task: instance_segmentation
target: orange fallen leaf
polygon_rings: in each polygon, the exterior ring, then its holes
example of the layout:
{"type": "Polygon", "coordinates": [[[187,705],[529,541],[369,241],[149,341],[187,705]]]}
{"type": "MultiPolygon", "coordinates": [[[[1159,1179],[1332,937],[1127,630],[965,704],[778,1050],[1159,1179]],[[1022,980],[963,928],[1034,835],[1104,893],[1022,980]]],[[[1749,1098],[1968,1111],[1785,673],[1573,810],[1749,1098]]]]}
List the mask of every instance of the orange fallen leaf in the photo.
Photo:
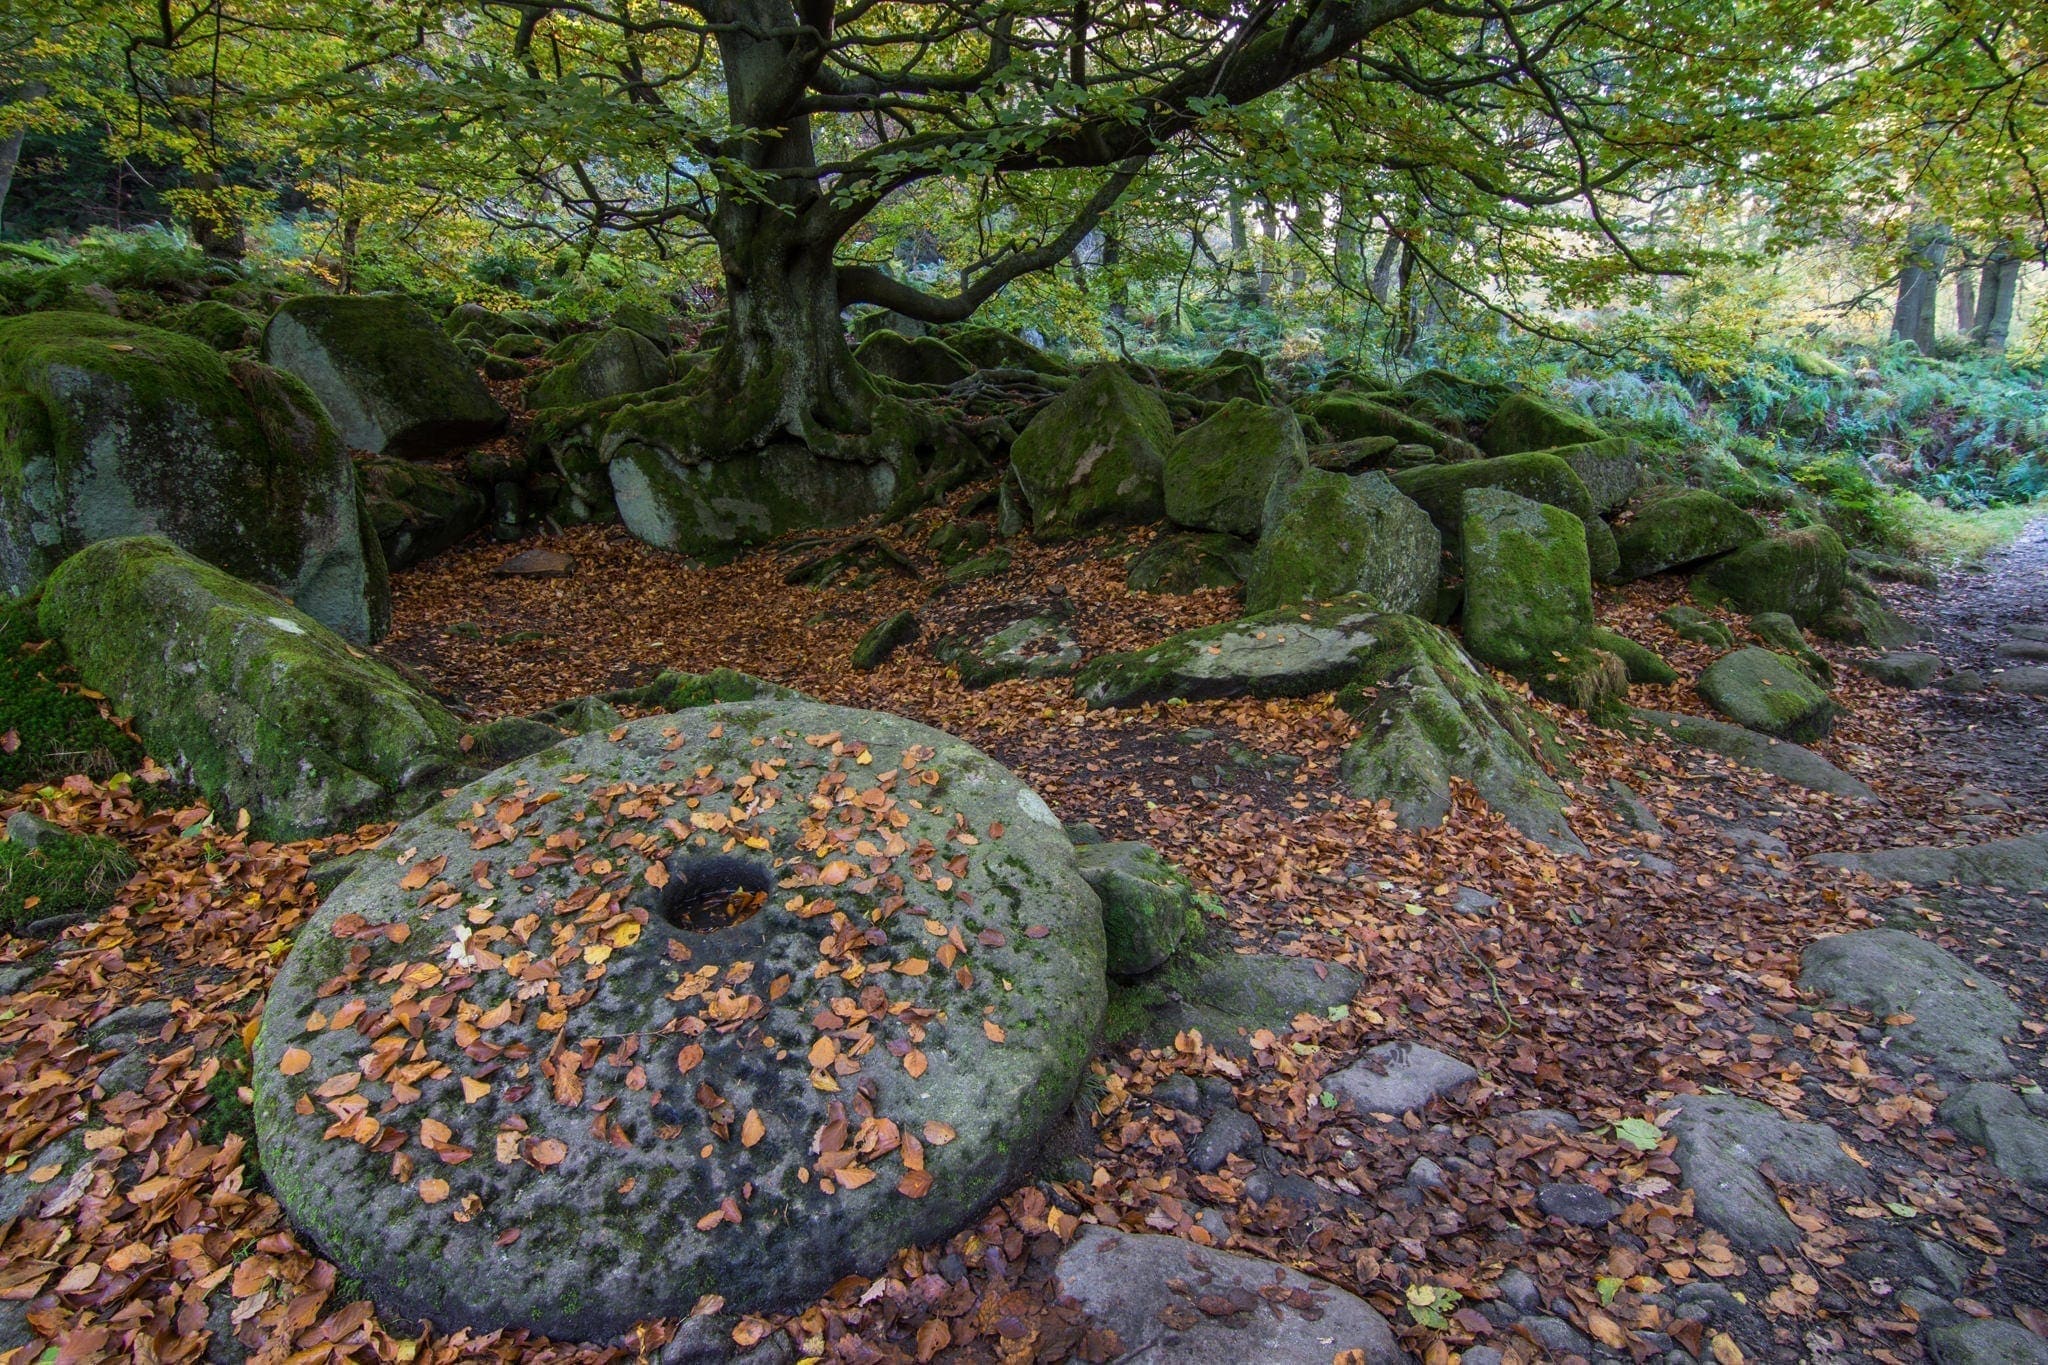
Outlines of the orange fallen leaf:
{"type": "Polygon", "coordinates": [[[279,1064],[279,1072],[286,1076],[295,1076],[307,1070],[313,1060],[309,1050],[297,1047],[288,1047],[281,1056],[279,1064]]]}
{"type": "Polygon", "coordinates": [[[743,1121],[741,1131],[741,1141],[744,1148],[751,1148],[758,1144],[765,1135],[765,1124],[756,1110],[750,1108],[743,1121]]]}
{"type": "Polygon", "coordinates": [[[447,1199],[451,1191],[448,1181],[435,1177],[428,1177],[421,1180],[416,1188],[423,1202],[431,1205],[440,1203],[447,1199]]]}

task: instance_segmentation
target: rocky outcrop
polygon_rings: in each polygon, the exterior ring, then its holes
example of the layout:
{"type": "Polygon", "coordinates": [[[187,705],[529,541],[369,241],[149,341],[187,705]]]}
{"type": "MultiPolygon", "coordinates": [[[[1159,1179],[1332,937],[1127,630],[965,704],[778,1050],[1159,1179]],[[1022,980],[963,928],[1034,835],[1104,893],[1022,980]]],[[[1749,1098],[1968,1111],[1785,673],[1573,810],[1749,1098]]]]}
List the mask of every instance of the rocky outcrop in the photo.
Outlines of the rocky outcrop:
{"type": "Polygon", "coordinates": [[[1307,449],[1297,420],[1289,410],[1239,400],[1226,404],[1220,411],[1179,435],[1165,454],[1163,473],[1164,506],[1168,519],[1187,528],[1250,538],[1259,536],[1268,495],[1277,477],[1296,478],[1307,466],[1307,449]]]}
{"type": "Polygon", "coordinates": [[[1174,439],[1171,421],[1159,394],[1137,383],[1120,366],[1104,364],[1089,371],[1034,417],[1012,446],[1011,461],[1029,508],[1033,535],[1043,539],[1067,538],[1099,526],[1156,522],[1164,513],[1163,469],[1174,439]]]}
{"type": "Polygon", "coordinates": [[[1624,582],[1710,559],[1762,538],[1765,530],[1754,516],[1706,490],[1686,490],[1655,499],[1642,508],[1616,532],[1619,566],[1614,578],[1624,582]]]}
{"type": "Polygon", "coordinates": [[[1265,505],[1263,525],[1246,582],[1246,609],[1255,613],[1292,602],[1331,599],[1353,593],[1376,610],[1428,615],[1434,611],[1440,568],[1440,538],[1427,515],[1380,473],[1344,475],[1309,469],[1274,487],[1265,505]]]}

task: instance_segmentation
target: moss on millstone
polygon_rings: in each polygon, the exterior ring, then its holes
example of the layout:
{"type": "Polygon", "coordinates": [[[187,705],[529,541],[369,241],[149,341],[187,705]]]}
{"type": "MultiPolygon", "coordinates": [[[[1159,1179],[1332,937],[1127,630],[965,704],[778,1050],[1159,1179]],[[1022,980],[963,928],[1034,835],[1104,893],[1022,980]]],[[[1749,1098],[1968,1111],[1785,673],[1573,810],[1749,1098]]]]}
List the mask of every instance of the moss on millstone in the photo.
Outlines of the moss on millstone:
{"type": "Polygon", "coordinates": [[[248,361],[230,362],[196,338],[87,314],[45,313],[0,322],[0,589],[25,593],[68,555],[101,538],[149,533],[162,534],[213,564],[290,594],[303,609],[353,640],[367,642],[382,604],[371,602],[349,454],[310,391],[289,376],[248,361]]]}
{"type": "Polygon", "coordinates": [[[1846,581],[1847,549],[1835,532],[1823,525],[1775,533],[1740,547],[1711,564],[1694,579],[1694,588],[1714,604],[1729,603],[1746,613],[1782,613],[1802,624],[1813,624],[1837,607],[1846,581]]]}
{"type": "Polygon", "coordinates": [[[1658,498],[1637,511],[1616,533],[1620,561],[1616,579],[1630,581],[1725,554],[1763,537],[1764,529],[1754,516],[1715,494],[1704,490],[1687,490],[1658,498]]]}
{"type": "Polygon", "coordinates": [[[1596,626],[1586,636],[1587,643],[1620,659],[1625,667],[1628,682],[1632,684],[1667,685],[1678,681],[1679,673],[1655,650],[1608,628],[1596,626]]]}
{"type": "Polygon", "coordinates": [[[107,837],[60,833],[43,835],[32,847],[12,839],[0,840],[0,931],[13,932],[30,921],[51,917],[94,913],[108,906],[136,871],[136,861],[121,844],[107,837]]]}
{"type": "Polygon", "coordinates": [[[1803,743],[1827,737],[1837,710],[1826,693],[1787,656],[1760,648],[1746,647],[1723,656],[1703,670],[1696,684],[1700,695],[1724,716],[1742,726],[1774,738],[1803,743]]]}
{"type": "Polygon", "coordinates": [[[1546,400],[1524,393],[1512,395],[1501,402],[1488,423],[1479,443],[1489,456],[1498,457],[1608,440],[1610,434],[1588,419],[1546,400]]]}
{"type": "Polygon", "coordinates": [[[0,605],[0,735],[13,735],[12,744],[0,744],[0,790],[54,783],[75,772],[101,779],[137,766],[142,757],[140,745],[101,715],[98,703],[80,694],[74,669],[61,642],[46,638],[36,620],[40,594],[0,605]]]}
{"type": "Polygon", "coordinates": [[[1374,609],[1428,615],[1433,606],[1440,574],[1440,539],[1428,516],[1379,472],[1348,476],[1308,468],[1288,482],[1276,482],[1267,501],[1262,534],[1254,550],[1246,585],[1246,609],[1255,613],[1296,601],[1331,599],[1354,593],[1374,609]]]}
{"type": "Polygon", "coordinates": [[[1307,448],[1298,422],[1290,411],[1234,398],[1215,414],[1180,434],[1165,453],[1163,473],[1164,505],[1167,518],[1184,527],[1250,538],[1258,536],[1269,489],[1283,470],[1296,474],[1307,467],[1307,448]]]}
{"type": "Polygon", "coordinates": [[[1090,370],[1032,419],[1012,447],[1011,464],[1030,510],[1033,534],[1046,540],[1069,537],[1100,526],[1152,522],[1164,515],[1163,467],[1174,436],[1167,410],[1157,394],[1134,381],[1120,366],[1105,364],[1090,370]]]}
{"type": "Polygon", "coordinates": [[[920,628],[915,612],[903,610],[879,620],[864,633],[852,651],[851,663],[856,670],[869,671],[880,666],[900,647],[915,640],[920,628]]]}
{"type": "Polygon", "coordinates": [[[1235,537],[1218,534],[1162,535],[1131,561],[1125,583],[1132,592],[1183,594],[1207,588],[1234,587],[1242,584],[1249,569],[1254,546],[1235,537]]]}
{"type": "Polygon", "coordinates": [[[1478,659],[1515,672],[1551,671],[1556,654],[1574,651],[1593,625],[1590,571],[1582,522],[1563,508],[1541,504],[1501,488],[1478,488],[1465,493],[1463,527],[1465,582],[1464,635],[1467,649],[1478,659]]]}
{"type": "Polygon", "coordinates": [[[392,671],[268,593],[226,575],[155,536],[97,542],[65,562],[49,579],[38,609],[38,629],[64,643],[82,679],[129,715],[153,757],[188,776],[220,809],[247,808],[264,838],[338,830],[420,805],[450,778],[468,775],[459,747],[460,726],[444,708],[392,671]]]}
{"type": "Polygon", "coordinates": [[[403,456],[440,454],[496,436],[509,419],[434,318],[418,305],[394,294],[363,296],[306,296],[286,301],[264,330],[263,351],[266,361],[301,378],[320,399],[346,443],[357,449],[403,456]]]}

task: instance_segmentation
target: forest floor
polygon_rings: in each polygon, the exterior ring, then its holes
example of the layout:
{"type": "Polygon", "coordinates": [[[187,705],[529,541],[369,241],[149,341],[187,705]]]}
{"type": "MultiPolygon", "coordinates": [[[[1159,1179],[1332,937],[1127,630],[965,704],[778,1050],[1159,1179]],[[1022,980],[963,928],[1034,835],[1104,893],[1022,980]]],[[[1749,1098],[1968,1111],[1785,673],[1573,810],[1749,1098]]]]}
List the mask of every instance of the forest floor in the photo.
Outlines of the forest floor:
{"type": "MultiPolygon", "coordinates": [[[[884,534],[913,569],[823,588],[783,582],[798,555],[771,547],[719,568],[692,568],[613,529],[578,529],[514,547],[474,542],[395,578],[397,630],[382,649],[481,720],[644,681],[660,669],[739,668],[834,703],[890,710],[959,734],[1008,764],[1066,819],[1153,844],[1223,902],[1235,946],[1351,965],[1366,981],[1351,1007],[1251,1038],[1247,1065],[1204,1043],[1100,1055],[1073,1152],[946,1246],[908,1250],[880,1281],[851,1281],[798,1315],[741,1321],[743,1343],[784,1328],[800,1353],[848,1360],[1099,1357],[1103,1345],[1051,1292],[1050,1267],[1074,1218],[1177,1234],[1290,1264],[1369,1298],[1425,1362],[1591,1358],[1848,1361],[1925,1359],[1918,1318],[1950,1308],[2048,1330],[2048,1199],[2004,1179],[1933,1116],[1941,1093],[1874,1063],[1875,1023],[1798,991],[1800,951],[1819,937],[1883,923],[1916,927],[2014,991],[2027,1024],[2011,1055],[2028,1081],[2048,1082],[2048,908],[2041,897],[1986,888],[1910,890],[1801,861],[1819,852],[1988,841],[2034,827],[2048,795],[2047,702],[2012,695],[1893,691],[1827,644],[1845,714],[1821,752],[1883,796],[1870,806],[1812,793],[1704,753],[1550,714],[1577,748],[1574,821],[1593,858],[1559,857],[1525,840],[1464,790],[1442,829],[1409,832],[1336,779],[1353,723],[1324,698],[1085,711],[1059,679],[964,690],[929,643],[1001,609],[1061,600],[1088,651],[1128,648],[1237,614],[1232,591],[1154,598],[1125,591],[1125,561],[1151,534],[1044,547],[1013,540],[1007,572],[950,587],[924,541],[959,505],[884,534]],[[1747,1254],[1693,1216],[1668,1140],[1643,1151],[1615,1123],[1668,1120],[1674,1096],[1727,1090],[1834,1129],[1877,1183],[1871,1196],[1779,1188],[1805,1239],[1798,1255],[1747,1254]],[[1391,1127],[1327,1104],[1323,1082],[1370,1046],[1398,1038],[1468,1060],[1484,1077],[1461,1096],[1391,1127]],[[923,638],[868,674],[847,661],[867,626],[906,605],[918,609],[923,638]],[[1257,1137],[1211,1171],[1191,1160],[1202,1129],[1233,1103],[1257,1122],[1257,1137]],[[1619,1209],[1593,1228],[1546,1216],[1538,1197],[1560,1181],[1594,1187],[1619,1209]],[[565,579],[494,577],[509,553],[539,544],[575,558],[565,579]],[[1636,829],[1606,799],[1611,779],[1638,791],[1662,828],[1636,829]],[[1536,1108],[1568,1111],[1581,1131],[1536,1128],[1514,1116],[1536,1108]]],[[[0,938],[0,1152],[11,1160],[78,1138],[101,1159],[64,1174],[62,1221],[17,1219],[0,1199],[0,1303],[73,1360],[218,1358],[232,1332],[267,1360],[654,1359],[668,1326],[606,1349],[380,1322],[287,1227],[236,1129],[246,1053],[274,966],[315,902],[308,864],[382,832],[316,845],[273,846],[77,779],[53,800],[0,796],[65,824],[117,833],[144,863],[114,911],[49,943],[0,938]]],[[[1953,665],[1994,669],[2014,624],[2048,626],[2048,521],[1939,592],[1897,588],[1893,605],[1936,631],[1932,649],[1953,665]]],[[[1653,623],[1683,585],[1663,578],[1600,594],[1602,620],[1660,649],[1689,678],[1714,655],[1653,623]]],[[[1636,705],[1705,712],[1684,682],[1633,693],[1636,705]]]]}

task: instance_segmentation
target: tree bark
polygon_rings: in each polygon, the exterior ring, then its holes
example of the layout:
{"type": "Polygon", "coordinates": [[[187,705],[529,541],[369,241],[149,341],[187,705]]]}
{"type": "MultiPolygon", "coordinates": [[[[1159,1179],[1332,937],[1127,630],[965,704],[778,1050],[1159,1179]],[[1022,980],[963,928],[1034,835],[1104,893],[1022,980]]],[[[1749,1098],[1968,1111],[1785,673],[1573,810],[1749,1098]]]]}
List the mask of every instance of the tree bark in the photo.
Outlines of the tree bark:
{"type": "Polygon", "coordinates": [[[1943,225],[1916,225],[1909,233],[1906,256],[1900,275],[1892,329],[1894,340],[1911,340],[1923,354],[1931,354],[1934,348],[1935,302],[1948,244],[1948,231],[1943,225]]]}
{"type": "Polygon", "coordinates": [[[1981,269],[1978,288],[1976,325],[1972,340],[1987,351],[2002,352],[2007,344],[2015,305],[2022,261],[2012,255],[2006,247],[2000,246],[1988,253],[1981,269]]]}
{"type": "Polygon", "coordinates": [[[1389,234],[1382,246],[1374,265],[1370,279],[1369,289],[1375,299],[1384,304],[1388,302],[1393,285],[1396,266],[1402,254],[1402,243],[1399,234],[1389,234]]]}
{"type": "MultiPolygon", "coordinates": [[[[19,129],[0,144],[0,224],[4,224],[4,210],[25,137],[25,129],[19,129]]],[[[48,93],[48,86],[40,81],[30,81],[11,93],[5,103],[25,102],[43,97],[48,93]]]]}
{"type": "Polygon", "coordinates": [[[1966,266],[1955,275],[1955,300],[1956,322],[1958,333],[1967,337],[1975,327],[1976,305],[1973,272],[1966,266]]]}

